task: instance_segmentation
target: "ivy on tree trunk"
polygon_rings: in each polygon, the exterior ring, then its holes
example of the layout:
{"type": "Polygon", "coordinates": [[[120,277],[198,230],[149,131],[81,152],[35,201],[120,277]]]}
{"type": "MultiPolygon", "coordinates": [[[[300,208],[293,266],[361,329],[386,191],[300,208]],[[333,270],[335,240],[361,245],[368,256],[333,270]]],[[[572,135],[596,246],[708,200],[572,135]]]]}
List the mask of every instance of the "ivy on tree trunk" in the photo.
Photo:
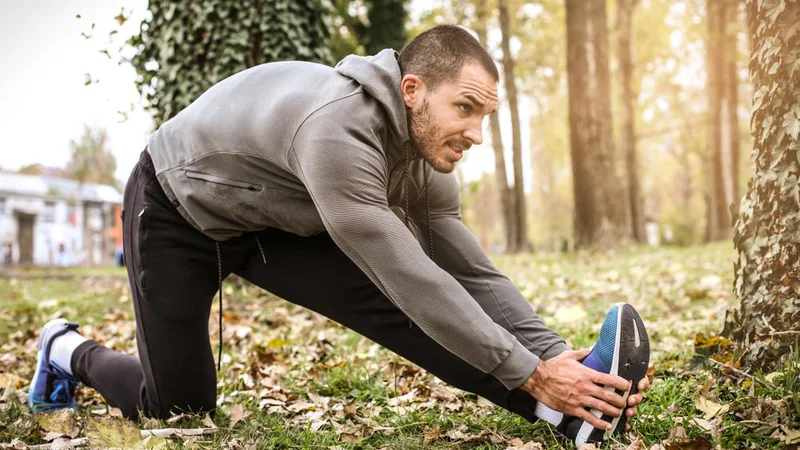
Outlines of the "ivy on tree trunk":
{"type": "Polygon", "coordinates": [[[754,174],[742,203],[735,227],[734,241],[738,256],[735,266],[735,294],[740,306],[727,314],[724,335],[741,344],[743,364],[752,369],[773,370],[800,334],[800,205],[800,52],[800,2],[779,0],[748,0],[748,28],[753,42],[750,70],[755,92],[751,125],[754,141],[753,163],[754,174]]]}
{"type": "Polygon", "coordinates": [[[139,76],[137,87],[147,102],[157,126],[174,116],[214,84],[237,72],[262,63],[285,60],[301,60],[329,64],[333,62],[327,43],[328,31],[324,22],[325,10],[320,0],[245,0],[234,2],[219,0],[200,0],[189,2],[169,0],[150,0],[148,8],[152,15],[141,23],[140,32],[132,37],[128,43],[136,50],[131,62],[139,76]]]}

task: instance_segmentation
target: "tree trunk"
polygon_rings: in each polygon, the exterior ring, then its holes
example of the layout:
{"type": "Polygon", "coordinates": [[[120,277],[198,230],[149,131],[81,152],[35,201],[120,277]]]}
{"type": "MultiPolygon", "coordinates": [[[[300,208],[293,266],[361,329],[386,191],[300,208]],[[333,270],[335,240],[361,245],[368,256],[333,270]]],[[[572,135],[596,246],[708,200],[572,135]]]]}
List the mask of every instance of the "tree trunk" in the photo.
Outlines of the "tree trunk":
{"type": "Polygon", "coordinates": [[[713,241],[725,239],[730,236],[730,214],[727,207],[729,203],[726,196],[723,163],[723,125],[722,120],[723,116],[725,59],[724,54],[724,35],[726,0],[707,0],[707,30],[708,34],[707,55],[708,96],[709,104],[709,131],[710,197],[710,221],[708,229],[708,240],[713,241]]]}
{"type": "Polygon", "coordinates": [[[617,247],[626,233],[627,225],[624,220],[625,204],[619,201],[620,183],[616,173],[611,138],[611,121],[608,77],[607,30],[605,22],[605,4],[603,0],[566,0],[567,48],[567,64],[569,96],[570,143],[573,177],[573,191],[575,199],[575,236],[577,248],[611,249],[617,247]]]}
{"type": "MultiPolygon", "coordinates": [[[[500,200],[501,210],[501,219],[504,241],[504,247],[507,252],[516,240],[515,223],[512,217],[512,192],[509,188],[499,118],[497,113],[489,115],[490,129],[490,136],[495,158],[495,173],[497,188],[497,194],[500,200]]],[[[487,0],[476,0],[476,19],[474,27],[479,40],[486,48],[488,44],[487,37],[487,29],[488,15],[487,0]]]]}
{"type": "Polygon", "coordinates": [[[606,0],[590,0],[589,5],[589,43],[592,47],[591,55],[595,72],[596,123],[599,128],[597,136],[600,140],[596,142],[601,163],[606,175],[611,181],[605,186],[604,193],[609,219],[618,238],[622,238],[626,235],[630,235],[630,223],[627,204],[624,200],[628,195],[622,180],[618,174],[618,162],[615,153],[615,143],[613,137],[613,126],[610,91],[609,44],[606,5],[606,0]]]}
{"type": "Polygon", "coordinates": [[[511,37],[510,30],[507,0],[498,0],[499,19],[502,37],[501,44],[503,53],[504,81],[511,116],[514,177],[513,194],[513,219],[515,231],[515,238],[509,251],[516,252],[530,251],[530,244],[527,237],[527,210],[525,204],[525,199],[523,177],[522,150],[517,92],[514,77],[514,62],[510,50],[509,42],[511,37]]]}
{"type": "Polygon", "coordinates": [[[631,222],[631,227],[633,238],[640,243],[646,242],[643,206],[638,171],[638,162],[635,132],[635,112],[634,108],[635,96],[632,85],[633,81],[633,68],[631,47],[632,21],[633,12],[638,0],[618,0],[617,8],[618,55],[621,75],[622,135],[620,142],[621,152],[625,159],[626,167],[628,193],[627,197],[631,222]]]}
{"type": "Polygon", "coordinates": [[[737,35],[739,28],[739,2],[735,1],[728,4],[726,8],[725,23],[724,53],[725,57],[725,92],[727,112],[728,154],[730,159],[729,178],[731,189],[732,214],[735,218],[738,213],[738,209],[741,198],[739,182],[740,148],[738,112],[738,86],[737,61],[738,57],[737,42],[737,35]]]}
{"type": "Polygon", "coordinates": [[[734,241],[738,256],[735,266],[734,294],[741,305],[727,314],[724,335],[739,343],[744,350],[742,364],[752,370],[773,371],[798,337],[798,323],[800,319],[800,177],[800,106],[797,101],[800,91],[800,73],[796,53],[800,45],[800,37],[785,25],[800,15],[800,2],[763,3],[751,0],[747,2],[748,14],[748,27],[753,39],[750,71],[754,86],[753,115],[751,120],[754,140],[754,174],[747,193],[742,202],[735,228],[734,241]]]}

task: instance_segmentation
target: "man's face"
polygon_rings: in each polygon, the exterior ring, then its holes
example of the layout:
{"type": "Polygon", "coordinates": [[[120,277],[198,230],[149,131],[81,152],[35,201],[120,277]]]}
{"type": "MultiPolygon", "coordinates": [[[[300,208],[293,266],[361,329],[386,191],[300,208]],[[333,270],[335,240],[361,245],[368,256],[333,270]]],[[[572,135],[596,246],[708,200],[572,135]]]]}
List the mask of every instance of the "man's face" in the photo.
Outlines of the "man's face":
{"type": "Polygon", "coordinates": [[[410,135],[413,145],[428,163],[438,172],[449,173],[453,171],[456,163],[471,146],[482,142],[482,121],[483,117],[496,111],[498,102],[496,82],[477,61],[464,65],[458,77],[453,80],[444,82],[431,91],[415,75],[405,75],[402,86],[404,99],[408,108],[410,135]],[[410,85],[405,81],[411,76],[410,85]]]}

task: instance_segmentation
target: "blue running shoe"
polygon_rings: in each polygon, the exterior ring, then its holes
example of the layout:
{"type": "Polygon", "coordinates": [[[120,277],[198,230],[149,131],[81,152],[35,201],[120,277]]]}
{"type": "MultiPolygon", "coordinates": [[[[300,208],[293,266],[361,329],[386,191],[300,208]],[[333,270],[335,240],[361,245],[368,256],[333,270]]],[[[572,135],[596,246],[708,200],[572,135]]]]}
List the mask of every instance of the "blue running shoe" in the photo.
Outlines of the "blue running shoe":
{"type": "MultiPolygon", "coordinates": [[[[602,326],[598,340],[590,353],[581,363],[597,371],[619,376],[631,382],[632,387],[627,393],[610,387],[604,389],[613,390],[627,401],[628,396],[636,393],[639,381],[645,377],[649,363],[649,339],[644,325],[637,311],[630,304],[616,303],[609,311],[602,326]]],[[[566,416],[558,427],[558,431],[577,446],[587,443],[601,444],[611,436],[624,431],[627,418],[624,412],[628,409],[627,402],[621,417],[613,417],[602,414],[599,410],[592,409],[591,413],[612,425],[612,430],[595,429],[591,424],[573,416],[566,416]]]]}
{"type": "Polygon", "coordinates": [[[77,330],[78,324],[70,323],[63,319],[54,319],[45,324],[41,331],[38,342],[37,365],[28,393],[28,404],[32,412],[38,413],[54,411],[58,409],[68,408],[77,409],[77,404],[75,398],[75,391],[78,383],[78,379],[54,363],[50,363],[50,351],[54,339],[72,330],[77,330]]]}

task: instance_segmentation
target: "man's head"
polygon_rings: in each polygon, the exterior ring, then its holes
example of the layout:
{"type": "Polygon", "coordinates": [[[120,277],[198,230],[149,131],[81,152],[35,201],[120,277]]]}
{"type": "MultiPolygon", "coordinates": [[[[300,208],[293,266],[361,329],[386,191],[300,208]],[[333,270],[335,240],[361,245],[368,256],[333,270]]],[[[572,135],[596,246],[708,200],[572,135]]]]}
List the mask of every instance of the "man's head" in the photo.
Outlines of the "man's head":
{"type": "Polygon", "coordinates": [[[416,149],[435,170],[444,173],[453,172],[456,163],[470,146],[482,142],[482,120],[485,115],[495,112],[497,105],[497,84],[499,76],[493,60],[480,43],[464,30],[454,26],[442,25],[423,32],[402,49],[398,58],[402,75],[401,92],[408,112],[410,137],[416,149]]]}

